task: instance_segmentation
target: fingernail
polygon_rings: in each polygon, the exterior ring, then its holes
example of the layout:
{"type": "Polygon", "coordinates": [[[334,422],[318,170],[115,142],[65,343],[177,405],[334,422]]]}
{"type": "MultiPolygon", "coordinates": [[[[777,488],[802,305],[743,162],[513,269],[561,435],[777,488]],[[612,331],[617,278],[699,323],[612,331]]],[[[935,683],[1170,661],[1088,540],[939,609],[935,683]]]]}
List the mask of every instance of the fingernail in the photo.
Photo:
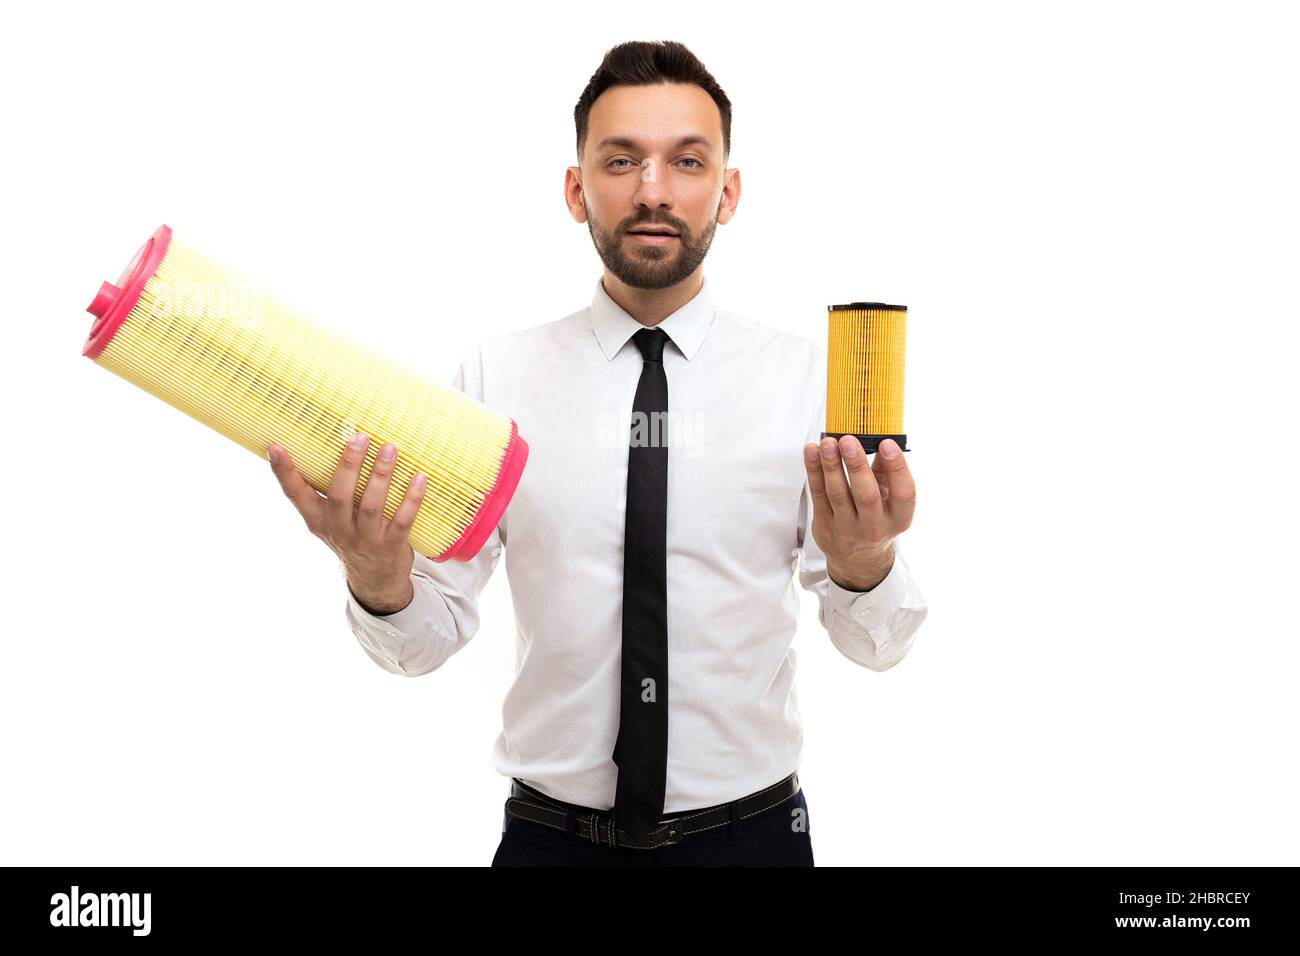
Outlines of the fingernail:
{"type": "Polygon", "coordinates": [[[886,439],[880,443],[879,449],[886,458],[891,460],[897,457],[899,453],[899,447],[895,441],[891,439],[886,439]]]}
{"type": "Polygon", "coordinates": [[[805,458],[809,463],[817,460],[818,451],[816,446],[811,444],[805,447],[805,458]]]}
{"type": "Polygon", "coordinates": [[[396,450],[394,445],[390,444],[385,444],[381,449],[379,459],[386,461],[391,461],[395,456],[396,450]]]}
{"type": "Polygon", "coordinates": [[[368,437],[365,433],[359,432],[355,434],[350,443],[350,447],[354,449],[359,450],[365,447],[367,443],[368,437]]]}
{"type": "Polygon", "coordinates": [[[279,460],[279,453],[273,448],[268,448],[268,453],[267,451],[269,461],[273,464],[277,464],[279,460]]]}
{"type": "Polygon", "coordinates": [[[852,436],[844,436],[841,440],[841,449],[843,454],[847,457],[853,457],[857,455],[860,449],[859,445],[856,438],[852,436]]]}
{"type": "Polygon", "coordinates": [[[836,440],[828,437],[821,444],[821,450],[823,457],[830,459],[834,457],[837,446],[836,440]]]}
{"type": "Polygon", "coordinates": [[[423,487],[427,479],[426,475],[421,471],[416,473],[412,480],[412,485],[418,488],[423,487]]]}

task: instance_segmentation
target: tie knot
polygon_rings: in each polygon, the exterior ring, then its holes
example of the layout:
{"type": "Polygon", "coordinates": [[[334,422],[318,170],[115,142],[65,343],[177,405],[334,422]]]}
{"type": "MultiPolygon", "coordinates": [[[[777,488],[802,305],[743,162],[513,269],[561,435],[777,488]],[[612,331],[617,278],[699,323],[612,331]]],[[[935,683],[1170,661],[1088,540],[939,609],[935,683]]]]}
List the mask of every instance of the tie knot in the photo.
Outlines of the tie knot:
{"type": "Polygon", "coordinates": [[[662,354],[668,335],[659,327],[648,327],[635,332],[633,338],[645,361],[658,363],[662,364],[662,354]]]}

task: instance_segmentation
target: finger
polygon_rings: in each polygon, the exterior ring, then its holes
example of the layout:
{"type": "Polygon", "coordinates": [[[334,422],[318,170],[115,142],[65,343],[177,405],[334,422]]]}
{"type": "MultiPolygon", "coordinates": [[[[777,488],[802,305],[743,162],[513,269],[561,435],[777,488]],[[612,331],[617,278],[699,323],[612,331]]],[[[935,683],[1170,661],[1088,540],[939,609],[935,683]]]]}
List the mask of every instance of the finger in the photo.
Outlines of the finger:
{"type": "Polygon", "coordinates": [[[416,473],[408,485],[405,496],[385,530],[385,537],[394,536],[406,542],[418,512],[424,500],[427,489],[427,476],[421,471],[416,473]]]}
{"type": "Polygon", "coordinates": [[[826,494],[831,506],[832,512],[837,515],[844,514],[854,517],[856,510],[843,469],[837,439],[828,437],[821,440],[820,447],[820,464],[825,482],[826,494]]]}
{"type": "Polygon", "coordinates": [[[299,512],[314,535],[323,532],[326,500],[303,478],[294,465],[288,451],[275,442],[268,445],[268,452],[274,452],[279,460],[271,462],[271,467],[278,480],[285,495],[299,512]]]}
{"type": "Polygon", "coordinates": [[[893,439],[886,439],[880,443],[871,468],[877,477],[877,481],[889,489],[884,501],[887,512],[899,530],[903,530],[910,525],[914,513],[916,492],[914,480],[901,449],[893,439]]]}
{"type": "Polygon", "coordinates": [[[850,488],[859,516],[864,517],[884,516],[881,495],[875,476],[860,442],[855,436],[847,435],[840,439],[840,448],[847,471],[850,488]]]}
{"type": "Polygon", "coordinates": [[[385,443],[379,450],[366,483],[356,517],[356,524],[359,537],[368,541],[379,541],[384,533],[383,525],[385,520],[384,511],[387,501],[390,483],[396,462],[396,447],[391,443],[385,443]]]}
{"type": "Polygon", "coordinates": [[[825,478],[819,461],[820,453],[819,445],[814,442],[809,442],[804,447],[804,461],[815,516],[817,509],[832,510],[825,490],[825,478]]]}
{"type": "Polygon", "coordinates": [[[368,435],[358,432],[344,448],[328,489],[326,512],[328,522],[334,533],[355,533],[355,497],[359,474],[366,455],[368,435]]]}

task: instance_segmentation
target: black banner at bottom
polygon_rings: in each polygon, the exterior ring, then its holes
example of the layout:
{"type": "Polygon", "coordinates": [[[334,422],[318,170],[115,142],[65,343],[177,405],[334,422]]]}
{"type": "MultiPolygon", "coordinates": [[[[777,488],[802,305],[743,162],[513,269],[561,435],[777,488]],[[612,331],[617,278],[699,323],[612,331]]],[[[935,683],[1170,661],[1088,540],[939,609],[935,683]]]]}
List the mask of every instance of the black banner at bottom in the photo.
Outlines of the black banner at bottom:
{"type": "MultiPolygon", "coordinates": [[[[680,868],[667,877],[598,874],[596,882],[576,874],[516,874],[483,868],[483,875],[441,868],[217,867],[125,868],[4,868],[6,888],[0,896],[0,915],[6,935],[46,943],[120,944],[262,942],[378,942],[433,928],[433,920],[455,930],[486,929],[485,942],[521,935],[552,936],[557,916],[603,926],[632,917],[640,932],[654,932],[660,918],[677,927],[686,911],[693,930],[715,925],[724,932],[744,921],[763,931],[814,932],[821,926],[838,936],[898,932],[908,940],[1112,941],[1239,948],[1284,943],[1295,935],[1293,893],[1295,867],[1221,868],[1199,867],[1139,868],[818,868],[800,873],[753,869],[707,873],[680,868]],[[492,908],[500,910],[495,919],[480,920],[492,908]]],[[[690,936],[675,935],[660,945],[691,947],[690,936]]]]}

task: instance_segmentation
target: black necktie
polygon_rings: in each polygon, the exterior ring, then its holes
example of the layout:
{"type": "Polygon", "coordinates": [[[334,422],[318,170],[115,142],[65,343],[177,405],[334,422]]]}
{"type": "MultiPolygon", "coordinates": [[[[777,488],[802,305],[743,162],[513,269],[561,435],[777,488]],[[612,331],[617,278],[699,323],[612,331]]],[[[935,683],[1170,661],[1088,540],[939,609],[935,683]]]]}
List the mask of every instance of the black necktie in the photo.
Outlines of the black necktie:
{"type": "Polygon", "coordinates": [[[620,827],[639,838],[660,823],[665,801],[668,732],[668,666],[666,604],[666,520],[668,457],[665,413],[668,409],[667,381],[661,357],[668,335],[661,329],[653,327],[637,330],[633,338],[644,360],[635,395],[629,447],[624,557],[620,726],[612,758],[618,768],[614,816],[620,827]]]}

